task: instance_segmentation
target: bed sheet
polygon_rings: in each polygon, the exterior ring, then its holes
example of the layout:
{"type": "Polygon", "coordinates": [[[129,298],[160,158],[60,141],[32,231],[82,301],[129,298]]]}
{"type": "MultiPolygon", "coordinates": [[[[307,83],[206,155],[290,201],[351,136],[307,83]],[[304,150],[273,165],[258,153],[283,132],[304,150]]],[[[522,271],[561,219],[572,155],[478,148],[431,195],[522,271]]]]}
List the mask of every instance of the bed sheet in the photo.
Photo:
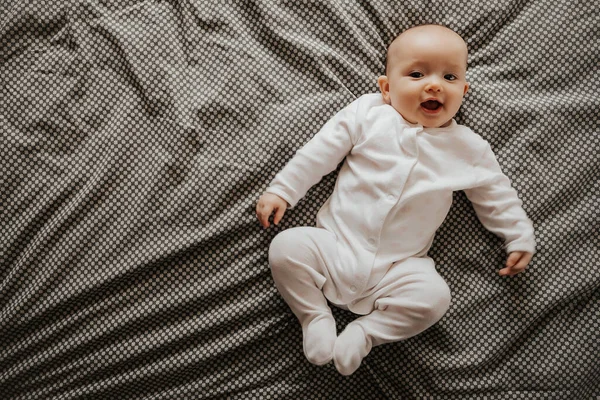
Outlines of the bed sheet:
{"type": "MultiPolygon", "coordinates": [[[[597,2],[548,0],[512,1],[259,0],[114,1],[96,0],[0,2],[0,394],[5,399],[139,398],[144,399],[411,399],[590,399],[600,397],[599,138],[599,19],[597,2]],[[441,23],[461,33],[469,47],[468,76],[471,88],[456,119],[488,139],[535,225],[539,248],[527,272],[511,279],[497,276],[505,258],[501,240],[483,228],[463,193],[455,192],[452,209],[429,252],[453,292],[450,310],[439,323],[415,338],[374,348],[354,376],[341,377],[332,365],[311,366],[303,356],[300,326],[274,288],[267,261],[268,244],[280,230],[314,223],[316,213],[333,188],[335,172],[323,178],[275,229],[261,230],[254,214],[255,202],[273,177],[308,139],[338,110],[362,94],[376,91],[387,43],[402,30],[419,23],[441,23]]],[[[355,317],[350,312],[334,309],[340,330],[355,317]]]]}

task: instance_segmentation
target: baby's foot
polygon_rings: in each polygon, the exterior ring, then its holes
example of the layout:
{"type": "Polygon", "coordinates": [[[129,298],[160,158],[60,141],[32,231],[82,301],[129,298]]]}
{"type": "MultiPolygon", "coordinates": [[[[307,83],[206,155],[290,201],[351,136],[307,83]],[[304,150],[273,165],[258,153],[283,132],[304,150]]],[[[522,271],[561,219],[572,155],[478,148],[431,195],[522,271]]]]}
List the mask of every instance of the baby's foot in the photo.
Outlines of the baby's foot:
{"type": "Polygon", "coordinates": [[[350,375],[356,371],[360,365],[362,360],[370,351],[372,347],[371,341],[365,334],[364,330],[357,324],[350,323],[337,339],[335,343],[333,359],[336,369],[343,375],[350,375]]]}
{"type": "Polygon", "coordinates": [[[318,365],[323,365],[329,363],[333,357],[333,350],[337,335],[335,321],[331,315],[321,315],[312,320],[303,331],[303,345],[304,353],[309,362],[318,365]]]}

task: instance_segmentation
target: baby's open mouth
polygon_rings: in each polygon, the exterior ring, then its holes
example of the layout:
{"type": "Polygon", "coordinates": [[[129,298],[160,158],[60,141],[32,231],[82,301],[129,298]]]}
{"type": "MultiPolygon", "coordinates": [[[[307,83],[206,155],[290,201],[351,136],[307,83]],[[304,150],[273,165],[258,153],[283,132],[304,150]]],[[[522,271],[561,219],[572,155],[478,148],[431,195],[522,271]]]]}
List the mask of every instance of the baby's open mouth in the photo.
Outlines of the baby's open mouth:
{"type": "Polygon", "coordinates": [[[439,109],[443,104],[436,100],[427,100],[429,101],[422,102],[421,105],[424,108],[428,110],[434,111],[439,109]]]}

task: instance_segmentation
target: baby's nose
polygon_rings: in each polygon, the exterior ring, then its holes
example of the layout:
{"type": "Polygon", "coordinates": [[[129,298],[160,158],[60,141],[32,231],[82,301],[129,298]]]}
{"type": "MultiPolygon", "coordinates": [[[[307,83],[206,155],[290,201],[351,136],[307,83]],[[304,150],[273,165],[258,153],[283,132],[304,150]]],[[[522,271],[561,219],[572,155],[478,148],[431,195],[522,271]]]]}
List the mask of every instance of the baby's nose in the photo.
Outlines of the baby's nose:
{"type": "Polygon", "coordinates": [[[435,78],[430,78],[426,84],[425,90],[428,91],[438,91],[438,92],[442,90],[442,86],[440,80],[435,78]]]}

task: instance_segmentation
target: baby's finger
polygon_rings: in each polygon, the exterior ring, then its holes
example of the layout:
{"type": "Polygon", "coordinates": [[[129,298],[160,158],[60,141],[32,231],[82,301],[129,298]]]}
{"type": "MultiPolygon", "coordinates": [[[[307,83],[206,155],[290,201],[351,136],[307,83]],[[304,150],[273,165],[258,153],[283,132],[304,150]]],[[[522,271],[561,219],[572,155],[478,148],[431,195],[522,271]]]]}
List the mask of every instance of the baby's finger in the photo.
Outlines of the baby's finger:
{"type": "Polygon", "coordinates": [[[526,263],[519,263],[519,264],[509,267],[507,267],[499,271],[499,274],[503,276],[514,276],[524,271],[527,265],[526,263]]]}
{"type": "Polygon", "coordinates": [[[281,220],[285,212],[285,208],[283,207],[279,207],[276,212],[274,218],[274,224],[277,225],[281,220]]]}
{"type": "Polygon", "coordinates": [[[526,252],[526,254],[525,252],[521,258],[521,262],[522,262],[527,266],[530,262],[532,260],[533,254],[526,252]]]}
{"type": "Polygon", "coordinates": [[[515,265],[521,258],[523,254],[522,252],[514,252],[510,253],[506,262],[506,266],[509,267],[511,267],[515,265]]]}
{"type": "Polygon", "coordinates": [[[517,274],[518,272],[513,265],[512,267],[507,267],[502,269],[499,271],[499,275],[504,276],[513,276],[517,274]]]}
{"type": "Polygon", "coordinates": [[[261,215],[259,219],[261,224],[264,228],[268,228],[270,225],[267,217],[261,215]]]}
{"type": "Polygon", "coordinates": [[[266,206],[261,207],[263,208],[257,209],[257,216],[260,222],[263,227],[267,228],[270,226],[269,221],[269,216],[271,215],[272,211],[272,207],[266,206]]]}
{"type": "Polygon", "coordinates": [[[515,271],[518,273],[519,273],[525,270],[527,267],[530,260],[530,258],[526,257],[522,257],[516,265],[512,267],[513,271],[515,271]]]}

